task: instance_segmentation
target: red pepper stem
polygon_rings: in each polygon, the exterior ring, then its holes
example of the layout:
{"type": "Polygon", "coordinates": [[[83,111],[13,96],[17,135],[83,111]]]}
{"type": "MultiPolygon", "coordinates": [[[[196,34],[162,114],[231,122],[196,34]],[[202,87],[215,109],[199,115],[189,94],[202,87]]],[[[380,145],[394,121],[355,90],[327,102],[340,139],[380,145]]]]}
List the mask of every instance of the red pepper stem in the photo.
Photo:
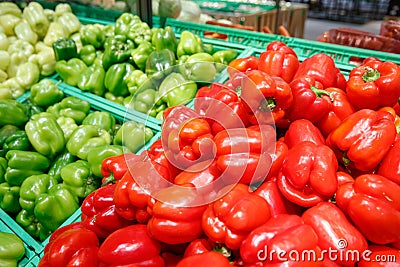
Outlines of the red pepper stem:
{"type": "Polygon", "coordinates": [[[332,102],[333,102],[333,98],[330,92],[326,91],[322,89],[318,89],[317,87],[313,86],[311,86],[310,89],[315,93],[317,97],[322,97],[324,95],[330,96],[329,97],[331,101],[332,102]]]}
{"type": "Polygon", "coordinates": [[[116,180],[111,172],[110,176],[105,179],[101,186],[103,186],[107,185],[111,183],[115,183],[116,181],[116,180]]]}
{"type": "Polygon", "coordinates": [[[362,76],[362,79],[366,82],[373,82],[380,78],[380,72],[376,71],[378,70],[373,69],[370,67],[365,67],[365,72],[362,76]]]}

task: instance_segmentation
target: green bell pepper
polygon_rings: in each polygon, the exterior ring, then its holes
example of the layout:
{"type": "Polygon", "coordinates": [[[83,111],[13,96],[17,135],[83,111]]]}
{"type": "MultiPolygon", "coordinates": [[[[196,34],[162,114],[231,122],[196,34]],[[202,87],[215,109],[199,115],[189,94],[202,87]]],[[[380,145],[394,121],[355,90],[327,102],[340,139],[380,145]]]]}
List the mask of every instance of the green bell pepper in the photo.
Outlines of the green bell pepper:
{"type": "Polygon", "coordinates": [[[128,151],[127,150],[127,149],[122,146],[118,145],[103,145],[95,147],[88,154],[87,160],[90,166],[91,171],[95,177],[103,177],[101,172],[102,164],[103,160],[109,157],[116,156],[120,155],[128,151]]]}
{"type": "Polygon", "coordinates": [[[183,73],[186,79],[200,83],[211,83],[215,78],[217,71],[215,65],[213,56],[209,54],[202,52],[204,53],[199,53],[189,56],[186,61],[183,65],[179,66],[181,73],[183,73]]]}
{"type": "Polygon", "coordinates": [[[175,53],[177,52],[177,48],[178,42],[177,40],[174,32],[170,26],[166,26],[165,29],[159,28],[153,28],[152,43],[157,51],[160,51],[166,48],[170,50],[175,53]]]}
{"type": "Polygon", "coordinates": [[[36,44],[38,40],[38,36],[32,29],[29,24],[26,20],[21,20],[15,25],[14,30],[15,35],[18,39],[27,41],[32,44],[34,45],[36,44]]]}
{"type": "Polygon", "coordinates": [[[89,44],[87,44],[82,47],[79,52],[79,57],[87,66],[91,66],[95,61],[97,57],[96,53],[96,49],[93,45],[89,44]]]}
{"type": "Polygon", "coordinates": [[[55,73],[55,68],[56,64],[55,55],[53,50],[51,46],[48,46],[44,44],[44,43],[40,41],[35,46],[35,48],[36,54],[31,55],[28,60],[30,62],[35,64],[39,67],[40,73],[40,75],[45,76],[49,76],[55,73]]]}
{"type": "Polygon", "coordinates": [[[83,120],[82,125],[93,125],[98,126],[103,129],[109,132],[111,132],[114,128],[116,123],[116,119],[110,113],[102,111],[95,111],[91,113],[83,120]]]}
{"type": "Polygon", "coordinates": [[[160,51],[153,51],[148,57],[146,63],[146,74],[147,74],[149,78],[153,77],[157,79],[161,78],[165,75],[166,75],[172,71],[171,67],[175,65],[176,64],[175,53],[168,49],[164,49],[160,51]]]}
{"type": "Polygon", "coordinates": [[[25,249],[23,241],[15,234],[13,233],[4,232],[0,231],[0,266],[5,267],[17,267],[20,260],[24,256],[25,252],[25,249]]]}
{"type": "Polygon", "coordinates": [[[124,13],[116,19],[115,26],[114,31],[115,29],[115,35],[122,35],[127,36],[130,30],[133,25],[141,22],[141,18],[130,13],[124,13]]]}
{"type": "Polygon", "coordinates": [[[59,39],[66,38],[68,38],[68,32],[67,32],[62,24],[56,21],[54,21],[50,23],[48,32],[47,33],[43,40],[43,41],[46,45],[51,46],[59,39]]]}
{"type": "Polygon", "coordinates": [[[57,84],[51,80],[49,79],[42,79],[42,80],[31,87],[30,92],[30,101],[34,104],[42,107],[46,107],[46,108],[54,104],[59,102],[64,96],[64,92],[59,89],[57,84]]]}
{"type": "Polygon", "coordinates": [[[0,148],[4,146],[3,145],[8,137],[12,135],[12,134],[18,130],[19,130],[19,128],[13,125],[4,125],[4,126],[0,128],[0,148]]]}
{"type": "Polygon", "coordinates": [[[127,35],[128,39],[132,40],[136,45],[139,45],[144,42],[151,42],[152,40],[152,33],[151,29],[147,23],[145,22],[139,21],[141,22],[136,23],[131,26],[127,35]]]}
{"type": "Polygon", "coordinates": [[[40,75],[40,70],[37,64],[31,62],[27,62],[18,66],[16,73],[15,78],[19,84],[23,89],[28,89],[39,81],[40,75]]]}
{"type": "Polygon", "coordinates": [[[0,126],[8,125],[12,125],[20,127],[22,126],[29,120],[27,107],[23,104],[15,100],[10,99],[4,100],[0,100],[0,126]]]}
{"type": "Polygon", "coordinates": [[[72,133],[78,126],[75,121],[75,120],[69,117],[68,117],[61,116],[57,118],[57,122],[62,130],[64,135],[64,138],[66,142],[68,141],[72,133]]]}
{"type": "Polygon", "coordinates": [[[34,213],[35,203],[37,199],[38,199],[40,195],[47,192],[53,186],[57,184],[56,179],[47,174],[41,174],[39,175],[33,175],[24,180],[20,187],[20,192],[19,203],[22,209],[24,209],[30,213],[34,213]]]}
{"type": "Polygon", "coordinates": [[[228,49],[224,50],[221,50],[216,52],[212,54],[215,63],[221,63],[219,64],[227,65],[238,56],[238,52],[236,50],[232,49],[228,49]]]}
{"type": "Polygon", "coordinates": [[[95,64],[93,64],[82,72],[80,79],[77,84],[78,88],[79,88],[84,91],[88,91],[94,94],[101,96],[103,96],[105,92],[104,80],[106,75],[105,71],[102,66],[95,64]]]}
{"type": "Polygon", "coordinates": [[[211,44],[202,43],[202,46],[203,52],[207,53],[211,55],[214,53],[214,46],[211,44]]]}
{"type": "Polygon", "coordinates": [[[106,92],[104,96],[107,100],[109,100],[118,104],[121,104],[122,105],[124,101],[124,97],[122,96],[116,96],[109,92],[106,92]]]}
{"type": "Polygon", "coordinates": [[[177,48],[177,54],[178,58],[182,56],[183,55],[192,55],[194,54],[203,52],[202,43],[202,41],[200,37],[195,34],[186,30],[181,33],[181,34],[179,42],[177,48]]]}
{"type": "Polygon", "coordinates": [[[178,73],[171,73],[163,80],[159,88],[159,95],[162,100],[167,103],[168,107],[176,106],[178,105],[187,103],[195,97],[197,90],[197,84],[193,81],[187,80],[182,74],[178,73]]]}
{"type": "Polygon", "coordinates": [[[77,58],[78,57],[78,53],[77,46],[74,40],[68,37],[66,38],[57,39],[52,45],[52,47],[54,51],[56,61],[65,60],[67,61],[73,58],[77,58]]]}
{"type": "Polygon", "coordinates": [[[75,129],[67,143],[67,148],[70,153],[82,159],[86,160],[89,152],[92,148],[97,146],[111,143],[111,136],[109,132],[105,130],[98,126],[92,125],[81,125],[76,129],[75,129]]]}
{"type": "Polygon", "coordinates": [[[69,61],[63,60],[57,61],[56,66],[56,71],[65,83],[66,83],[72,86],[76,86],[80,78],[81,73],[87,68],[86,64],[81,60],[78,58],[72,58],[68,60],[69,61]]]}
{"type": "Polygon", "coordinates": [[[66,149],[64,152],[57,156],[57,157],[52,163],[48,172],[49,175],[53,178],[59,183],[62,181],[61,174],[61,169],[65,166],[71,163],[76,161],[76,157],[73,155],[66,149]]]}
{"type": "Polygon", "coordinates": [[[66,12],[59,16],[56,21],[60,23],[64,26],[64,28],[68,34],[68,36],[71,36],[72,34],[77,33],[79,34],[79,31],[82,26],[82,25],[76,15],[70,12],[66,12]]]}
{"type": "Polygon", "coordinates": [[[2,150],[5,151],[2,153],[6,153],[11,150],[16,150],[27,151],[32,150],[32,146],[26,133],[24,130],[17,130],[10,136],[4,142],[2,150]]]}
{"type": "Polygon", "coordinates": [[[133,108],[135,110],[146,114],[152,109],[156,102],[156,98],[157,92],[153,89],[146,89],[146,90],[139,92],[133,96],[132,102],[133,102],[131,105],[133,108]]]}
{"type": "Polygon", "coordinates": [[[126,82],[128,89],[129,93],[132,95],[136,94],[136,92],[138,92],[142,85],[143,85],[149,80],[147,76],[143,71],[139,70],[134,70],[133,72],[129,74],[130,75],[126,78],[126,82]]]}
{"type": "Polygon", "coordinates": [[[131,55],[132,59],[136,66],[142,70],[143,71],[145,71],[147,58],[148,58],[150,54],[154,51],[154,47],[150,42],[144,41],[136,48],[132,50],[131,55]]]}
{"type": "Polygon", "coordinates": [[[103,30],[105,37],[106,40],[108,37],[112,37],[115,36],[115,25],[113,24],[107,24],[109,25],[104,25],[103,30]]]}
{"type": "Polygon", "coordinates": [[[5,181],[5,175],[7,167],[8,164],[6,159],[2,157],[0,157],[0,183],[6,182],[5,181]]]}
{"type": "Polygon", "coordinates": [[[63,182],[62,184],[71,192],[75,195],[80,198],[84,198],[100,186],[100,181],[92,176],[91,165],[87,161],[79,160],[68,164],[61,169],[61,175],[63,182]]]}
{"type": "Polygon", "coordinates": [[[134,49],[134,43],[131,41],[123,41],[116,38],[118,37],[111,37],[106,40],[106,42],[104,46],[104,50],[102,60],[103,67],[106,71],[107,70],[113,65],[118,63],[122,63],[126,61],[130,58],[132,50],[134,49]]]}
{"type": "Polygon", "coordinates": [[[89,25],[85,25],[80,28],[80,34],[81,40],[83,45],[91,45],[93,46],[97,49],[102,47],[105,40],[105,34],[103,31],[103,26],[99,24],[87,24],[89,25]]]}
{"type": "Polygon", "coordinates": [[[150,116],[154,117],[159,120],[162,120],[162,116],[161,116],[164,111],[167,107],[167,104],[164,102],[159,103],[157,102],[147,114],[150,116]]]}
{"type": "Polygon", "coordinates": [[[38,220],[33,213],[29,213],[29,212],[23,209],[16,215],[15,221],[27,232],[27,233],[36,239],[43,241],[49,236],[51,235],[52,231],[51,231],[43,226],[38,220]]]}
{"type": "Polygon", "coordinates": [[[34,114],[25,126],[25,130],[30,142],[35,149],[35,150],[51,159],[52,159],[59,153],[64,150],[65,146],[65,141],[64,134],[61,128],[55,119],[51,117],[44,117],[39,114],[34,114]]]}
{"type": "Polygon", "coordinates": [[[105,77],[105,81],[104,81],[106,89],[115,96],[125,96],[129,94],[129,92],[127,84],[127,78],[135,69],[131,64],[127,63],[119,63],[111,66],[107,71],[105,77]]]}
{"type": "Polygon", "coordinates": [[[69,96],[67,97],[66,97],[60,102],[48,107],[46,111],[52,114],[57,118],[62,116],[64,117],[68,117],[74,119],[77,124],[80,124],[90,111],[90,103],[86,101],[73,96],[69,96]]]}
{"type": "Polygon", "coordinates": [[[115,136],[113,142],[114,145],[119,145],[127,147],[132,153],[138,152],[154,135],[153,131],[142,123],[139,123],[134,121],[130,121],[124,123],[118,131],[115,136]]]}
{"type": "Polygon", "coordinates": [[[14,186],[20,186],[26,178],[32,175],[42,174],[48,169],[50,165],[50,161],[44,156],[38,152],[28,151],[11,150],[6,153],[6,158],[8,161],[8,166],[5,175],[5,180],[9,185],[14,186]]]}
{"type": "Polygon", "coordinates": [[[20,187],[18,186],[10,186],[8,183],[4,182],[0,184],[0,208],[4,210],[5,212],[13,214],[18,213],[21,209],[19,202],[20,192],[20,187]]]}

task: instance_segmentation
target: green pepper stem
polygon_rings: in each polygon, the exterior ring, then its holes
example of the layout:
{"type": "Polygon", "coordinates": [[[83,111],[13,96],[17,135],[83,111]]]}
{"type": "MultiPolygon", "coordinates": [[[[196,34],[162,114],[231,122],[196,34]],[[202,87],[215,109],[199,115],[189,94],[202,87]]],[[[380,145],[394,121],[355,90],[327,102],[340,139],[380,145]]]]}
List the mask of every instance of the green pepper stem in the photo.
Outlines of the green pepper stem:
{"type": "Polygon", "coordinates": [[[362,76],[362,79],[366,82],[373,82],[377,80],[380,76],[380,72],[376,71],[378,70],[373,69],[370,67],[365,67],[365,72],[362,76]]]}
{"type": "Polygon", "coordinates": [[[331,102],[335,101],[334,100],[330,92],[328,92],[322,89],[318,89],[317,87],[313,86],[311,86],[310,89],[315,93],[317,97],[323,97],[321,96],[325,95],[329,96],[331,102]]]}
{"type": "Polygon", "coordinates": [[[263,112],[273,111],[277,106],[276,102],[274,98],[269,98],[262,101],[259,107],[259,109],[263,112]]]}

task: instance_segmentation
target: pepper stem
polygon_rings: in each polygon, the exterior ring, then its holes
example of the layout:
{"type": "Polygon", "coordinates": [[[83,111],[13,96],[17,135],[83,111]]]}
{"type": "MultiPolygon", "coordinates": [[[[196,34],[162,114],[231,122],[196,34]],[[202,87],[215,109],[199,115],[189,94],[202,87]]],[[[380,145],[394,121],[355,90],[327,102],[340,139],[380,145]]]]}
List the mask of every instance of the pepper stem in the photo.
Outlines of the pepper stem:
{"type": "Polygon", "coordinates": [[[242,88],[243,87],[239,86],[235,89],[236,94],[240,97],[242,92],[242,88]]]}
{"type": "Polygon", "coordinates": [[[373,69],[370,67],[365,67],[365,72],[362,76],[362,79],[366,82],[373,82],[377,80],[380,76],[380,72],[376,71],[378,70],[373,69]]]}
{"type": "Polygon", "coordinates": [[[266,112],[273,111],[277,106],[276,102],[274,98],[270,98],[263,100],[260,105],[259,108],[262,112],[266,112]]]}
{"type": "Polygon", "coordinates": [[[322,89],[318,89],[317,87],[313,86],[311,86],[310,89],[315,93],[317,97],[322,97],[323,95],[327,95],[330,99],[331,102],[335,101],[334,100],[330,92],[328,92],[322,89]]]}

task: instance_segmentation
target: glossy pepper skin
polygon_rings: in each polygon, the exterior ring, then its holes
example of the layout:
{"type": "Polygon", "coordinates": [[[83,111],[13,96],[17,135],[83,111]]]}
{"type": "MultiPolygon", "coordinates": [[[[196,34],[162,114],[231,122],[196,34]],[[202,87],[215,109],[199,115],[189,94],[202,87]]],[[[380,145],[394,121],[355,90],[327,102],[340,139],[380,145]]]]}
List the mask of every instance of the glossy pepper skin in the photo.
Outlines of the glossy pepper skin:
{"type": "Polygon", "coordinates": [[[25,253],[25,249],[23,241],[17,235],[13,233],[5,232],[1,231],[0,234],[0,265],[5,267],[9,267],[18,266],[18,261],[23,257],[25,253]]]}
{"type": "Polygon", "coordinates": [[[192,55],[198,53],[203,52],[202,45],[202,40],[197,36],[191,32],[186,30],[181,33],[181,34],[179,42],[177,48],[177,53],[178,58],[184,55],[192,55]]]}
{"type": "Polygon", "coordinates": [[[149,266],[160,267],[165,266],[164,261],[160,255],[161,249],[160,242],[150,237],[147,231],[146,225],[137,224],[118,229],[106,238],[100,247],[98,254],[101,266],[149,266]]]}
{"type": "Polygon", "coordinates": [[[287,145],[289,149],[300,143],[304,141],[308,141],[313,143],[317,145],[325,145],[325,140],[322,134],[318,128],[310,121],[305,119],[299,119],[292,122],[286,132],[284,137],[284,141],[287,145]]]}
{"type": "Polygon", "coordinates": [[[347,183],[340,186],[337,191],[336,196],[336,201],[341,210],[345,213],[364,236],[370,241],[377,244],[388,244],[400,241],[400,232],[397,226],[400,219],[399,202],[399,197],[398,192],[400,186],[383,176],[375,174],[365,174],[356,177],[354,183],[347,183]]]}
{"type": "Polygon", "coordinates": [[[102,178],[101,167],[102,169],[102,162],[107,158],[113,156],[117,156],[122,154],[128,150],[122,146],[116,145],[99,145],[101,146],[94,147],[88,154],[87,160],[90,166],[91,171],[94,176],[98,178],[102,178]]]}
{"type": "Polygon", "coordinates": [[[131,51],[131,55],[132,59],[135,64],[140,70],[145,71],[147,58],[149,57],[149,56],[155,49],[152,43],[146,41],[144,42],[143,42],[137,47],[131,51]]]}
{"type": "Polygon", "coordinates": [[[301,77],[294,78],[290,84],[293,94],[293,103],[288,111],[288,118],[292,121],[299,119],[307,119],[314,123],[322,119],[332,108],[331,98],[329,93],[327,91],[323,90],[324,88],[323,84],[311,76],[299,76],[301,77]]]}
{"type": "Polygon", "coordinates": [[[243,241],[250,232],[270,219],[271,215],[268,203],[261,197],[249,191],[249,187],[239,183],[234,186],[227,194],[208,205],[202,216],[202,227],[206,236],[212,241],[225,244],[227,248],[235,250],[240,248],[243,241]]]}
{"type": "Polygon", "coordinates": [[[183,258],[176,266],[179,267],[186,267],[195,266],[204,267],[209,266],[211,262],[213,266],[218,267],[227,267],[232,266],[229,261],[225,256],[220,253],[213,251],[209,251],[201,254],[194,255],[183,258]]]}
{"type": "Polygon", "coordinates": [[[80,79],[77,84],[77,87],[84,91],[88,91],[97,95],[102,96],[103,96],[105,92],[105,88],[104,83],[106,73],[103,68],[103,67],[96,64],[93,64],[93,65],[84,70],[81,74],[80,79]]]}
{"type": "Polygon", "coordinates": [[[76,86],[77,85],[80,78],[80,74],[87,68],[86,64],[80,59],[77,56],[68,60],[61,60],[57,61],[55,69],[56,69],[56,71],[60,76],[64,82],[72,86],[76,86]]]}
{"type": "Polygon", "coordinates": [[[287,154],[278,177],[277,182],[279,188],[283,195],[290,201],[298,205],[305,207],[310,207],[315,205],[320,202],[327,200],[335,194],[338,185],[336,172],[338,168],[338,163],[333,151],[327,145],[317,145],[308,141],[303,141],[290,149],[287,154]]]}
{"type": "MultiPolygon", "coordinates": [[[[290,48],[285,50],[284,48],[277,49],[272,45],[268,44],[266,51],[261,53],[259,59],[258,69],[267,73],[270,75],[275,76],[281,77],[285,82],[290,83],[298,69],[300,64],[296,53],[290,48]]],[[[287,46],[283,42],[282,46],[287,46]]]]}
{"type": "Polygon", "coordinates": [[[185,187],[168,187],[161,190],[160,194],[167,198],[168,202],[159,201],[153,198],[150,199],[148,205],[148,211],[151,217],[147,224],[147,228],[150,236],[155,239],[168,244],[180,244],[188,242],[200,237],[203,233],[202,222],[202,215],[207,206],[198,204],[195,207],[196,203],[202,203],[202,197],[198,195],[192,190],[185,190],[185,187]]]}
{"type": "Polygon", "coordinates": [[[78,228],[67,229],[60,233],[47,244],[44,251],[44,255],[41,259],[38,266],[41,267],[54,267],[79,266],[96,267],[100,264],[97,256],[99,245],[99,241],[95,233],[82,227],[76,227],[78,228]]]}
{"type": "Polygon", "coordinates": [[[159,95],[164,102],[166,102],[168,107],[186,104],[195,97],[197,90],[197,84],[193,81],[187,79],[181,74],[176,72],[172,72],[161,82],[159,89],[159,95]]]}
{"type": "MultiPolygon", "coordinates": [[[[317,235],[311,226],[304,223],[300,216],[292,214],[278,214],[263,224],[254,229],[250,234],[246,236],[240,247],[240,251],[241,259],[246,263],[252,263],[263,262],[266,264],[278,263],[289,259],[287,254],[291,251],[296,251],[301,254],[305,250],[311,250],[317,253],[318,251],[318,237],[317,235]],[[277,258],[277,254],[269,253],[272,251],[284,251],[283,258],[277,258]]],[[[307,262],[309,266],[314,266],[311,262],[307,262]]]]}
{"type": "Polygon", "coordinates": [[[99,180],[92,176],[91,165],[86,161],[78,160],[68,164],[61,169],[60,174],[64,185],[68,190],[74,194],[79,198],[84,198],[88,196],[92,192],[97,189],[100,185],[99,180]]]}
{"type": "Polygon", "coordinates": [[[12,125],[20,127],[24,125],[29,119],[26,106],[18,101],[9,99],[7,100],[0,99],[0,126],[8,125],[12,125]]]}
{"type": "Polygon", "coordinates": [[[329,133],[338,127],[343,120],[356,111],[352,104],[350,102],[345,91],[337,88],[332,87],[325,89],[330,95],[332,99],[332,109],[319,121],[316,124],[325,138],[329,135],[329,133]]]}
{"type": "Polygon", "coordinates": [[[115,203],[113,199],[116,184],[98,188],[87,196],[82,203],[81,209],[82,211],[81,220],[84,226],[88,229],[93,231],[100,239],[104,239],[108,236],[113,232],[128,225],[133,224],[129,221],[120,216],[116,211],[115,203]]]}
{"type": "Polygon", "coordinates": [[[78,56],[77,47],[75,42],[73,39],[69,38],[61,38],[57,40],[52,44],[52,45],[55,56],[56,61],[66,60],[67,61],[70,59],[79,57],[78,56]]]}
{"type": "Polygon", "coordinates": [[[51,163],[48,173],[50,176],[57,180],[58,183],[62,181],[61,174],[61,169],[65,166],[71,163],[76,161],[76,157],[70,153],[66,148],[65,150],[56,157],[51,163]]]}
{"type": "Polygon", "coordinates": [[[174,52],[166,48],[165,48],[159,51],[155,50],[150,53],[147,58],[145,68],[145,72],[149,77],[153,77],[156,79],[162,78],[164,75],[168,74],[173,70],[170,68],[176,64],[176,60],[174,52]]]}
{"type": "Polygon", "coordinates": [[[30,99],[32,103],[41,107],[47,107],[52,105],[60,101],[64,96],[64,94],[52,80],[48,79],[43,79],[31,87],[30,92],[30,99]]]}
{"type": "Polygon", "coordinates": [[[21,130],[17,130],[17,131],[10,135],[5,141],[3,145],[2,152],[2,153],[6,153],[10,150],[17,150],[28,151],[32,150],[32,144],[31,144],[27,135],[25,131],[21,130]]]}
{"type": "MultiPolygon", "coordinates": [[[[272,119],[268,117],[269,112],[271,112],[273,121],[278,121],[283,118],[287,109],[292,105],[293,99],[292,91],[289,85],[281,79],[270,75],[265,72],[258,70],[253,70],[246,73],[247,78],[243,79],[241,97],[251,109],[260,125],[268,122],[267,121],[272,119]],[[264,120],[263,116],[267,117],[264,120]]],[[[257,124],[255,121],[251,124],[257,124]]]]}
{"type": "Polygon", "coordinates": [[[104,32],[101,26],[94,24],[88,24],[90,25],[85,25],[81,27],[79,31],[82,44],[83,45],[92,45],[97,49],[102,47],[106,37],[104,32]]]}
{"type": "Polygon", "coordinates": [[[129,149],[130,152],[135,153],[139,151],[154,135],[153,131],[142,123],[137,122],[133,121],[129,121],[124,123],[120,128],[115,135],[113,140],[113,144],[116,145],[124,146],[129,149]]]}
{"type": "MultiPolygon", "coordinates": [[[[318,245],[323,250],[333,249],[343,251],[343,253],[348,253],[345,251],[357,251],[361,255],[368,247],[367,241],[361,232],[350,222],[348,220],[343,212],[335,205],[329,202],[322,202],[305,211],[302,216],[304,222],[312,227],[318,236],[318,245]],[[345,240],[346,247],[342,247],[341,240],[345,240]]],[[[337,259],[336,263],[345,265],[346,264],[355,263],[356,259],[349,258],[337,259]]]]}
{"type": "Polygon", "coordinates": [[[35,150],[49,158],[52,159],[58,154],[64,150],[65,146],[65,141],[64,134],[61,128],[55,119],[51,117],[45,117],[35,113],[25,125],[25,130],[30,142],[35,149],[35,150]]]}
{"type": "Polygon", "coordinates": [[[105,76],[104,84],[106,89],[112,94],[115,96],[127,96],[129,93],[126,81],[127,77],[136,69],[129,63],[125,62],[126,63],[118,63],[111,65],[110,66],[107,70],[105,76]]]}
{"type": "Polygon", "coordinates": [[[395,140],[395,141],[392,146],[388,152],[382,160],[379,166],[378,173],[379,174],[385,177],[398,184],[400,184],[400,157],[398,156],[400,152],[400,136],[398,133],[395,140]]]}
{"type": "Polygon", "coordinates": [[[245,73],[245,72],[258,69],[259,62],[259,58],[254,56],[248,56],[246,57],[233,59],[228,65],[227,71],[231,79],[236,73],[240,72],[245,73]]]}
{"type": "Polygon", "coordinates": [[[394,117],[386,111],[376,111],[368,109],[364,109],[356,112],[347,117],[326,139],[326,143],[335,153],[340,162],[352,170],[354,168],[361,171],[370,171],[375,168],[379,164],[391,147],[396,137],[396,128],[394,124],[394,117]]]}
{"type": "Polygon", "coordinates": [[[21,209],[19,202],[20,192],[20,187],[18,186],[10,186],[8,183],[4,182],[0,184],[0,208],[6,212],[11,214],[18,213],[21,209]]]}
{"type": "Polygon", "coordinates": [[[163,28],[153,28],[152,31],[152,38],[151,43],[155,45],[154,46],[157,51],[161,51],[162,49],[166,48],[170,50],[175,53],[176,53],[178,43],[177,39],[173,30],[170,26],[166,26],[163,30],[163,28]]]}
{"type": "Polygon", "coordinates": [[[370,255],[366,258],[361,260],[358,264],[359,267],[396,267],[400,265],[400,254],[399,250],[390,246],[372,244],[368,246],[368,250],[371,251],[370,255]]]}
{"type": "Polygon", "coordinates": [[[81,124],[83,120],[88,114],[90,110],[90,103],[86,101],[76,97],[72,96],[68,96],[63,99],[59,102],[47,108],[46,112],[53,114],[58,120],[60,116],[61,117],[65,117],[72,118],[77,124],[81,124]]]}
{"type": "Polygon", "coordinates": [[[5,180],[8,184],[13,185],[20,186],[25,179],[32,175],[37,174],[42,174],[49,168],[50,162],[46,157],[37,152],[29,151],[9,150],[6,155],[6,158],[8,162],[8,166],[5,175],[5,180]]]}
{"type": "MultiPolygon", "coordinates": [[[[146,223],[150,219],[150,215],[147,211],[147,207],[149,199],[149,195],[136,183],[133,177],[133,175],[128,169],[121,178],[117,180],[114,193],[114,197],[115,207],[116,213],[127,220],[136,221],[139,223],[146,223]]],[[[133,160],[138,160],[137,158],[133,160]]]]}
{"type": "Polygon", "coordinates": [[[107,131],[111,133],[113,131],[116,124],[116,120],[114,116],[112,116],[109,112],[103,111],[95,111],[90,113],[89,113],[82,122],[82,125],[91,125],[98,126],[107,131]]]}
{"type": "Polygon", "coordinates": [[[125,40],[121,40],[113,37],[108,37],[104,45],[104,52],[102,58],[102,63],[104,70],[108,70],[111,66],[115,64],[122,63],[128,60],[134,47],[134,44],[125,40]]]}
{"type": "Polygon", "coordinates": [[[139,156],[133,153],[124,153],[122,154],[108,157],[103,160],[101,164],[101,174],[106,180],[107,178],[107,182],[115,182],[121,179],[128,170],[128,164],[138,157],[139,156]]]}
{"type": "Polygon", "coordinates": [[[318,53],[306,59],[300,64],[298,69],[293,79],[299,78],[305,75],[313,77],[317,81],[322,84],[324,88],[332,87],[336,87],[344,90],[346,85],[346,81],[343,75],[340,71],[336,66],[333,58],[326,54],[322,53],[318,53]]]}
{"type": "Polygon", "coordinates": [[[397,100],[400,96],[400,89],[398,85],[400,81],[400,67],[396,64],[392,62],[383,62],[376,60],[372,60],[353,69],[350,73],[349,78],[346,88],[346,92],[349,100],[357,110],[362,109],[377,109],[386,106],[392,107],[396,104],[397,100]]]}

